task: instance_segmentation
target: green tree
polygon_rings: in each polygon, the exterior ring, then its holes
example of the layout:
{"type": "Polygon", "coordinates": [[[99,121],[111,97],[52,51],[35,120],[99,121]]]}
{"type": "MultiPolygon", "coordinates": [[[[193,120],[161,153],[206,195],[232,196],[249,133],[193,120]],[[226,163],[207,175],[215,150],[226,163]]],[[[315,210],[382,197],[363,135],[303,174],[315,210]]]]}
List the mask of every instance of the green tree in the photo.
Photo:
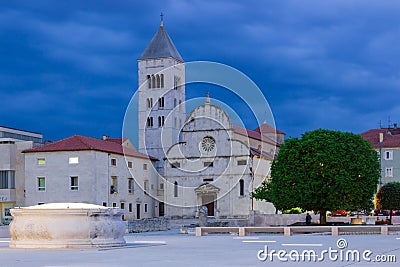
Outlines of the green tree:
{"type": "Polygon", "coordinates": [[[320,129],[303,134],[301,138],[290,138],[282,145],[277,156],[272,163],[271,172],[271,182],[265,182],[255,190],[253,197],[273,203],[278,210],[285,210],[294,207],[299,207],[304,210],[313,210],[319,212],[321,225],[326,223],[326,210],[355,210],[367,206],[374,194],[379,180],[380,172],[380,167],[377,153],[366,140],[359,135],[337,131],[320,129]]]}
{"type": "Polygon", "coordinates": [[[390,223],[392,220],[392,211],[395,210],[399,210],[400,208],[400,183],[398,182],[390,182],[380,187],[377,193],[375,198],[376,200],[376,208],[379,209],[390,210],[390,223]]]}

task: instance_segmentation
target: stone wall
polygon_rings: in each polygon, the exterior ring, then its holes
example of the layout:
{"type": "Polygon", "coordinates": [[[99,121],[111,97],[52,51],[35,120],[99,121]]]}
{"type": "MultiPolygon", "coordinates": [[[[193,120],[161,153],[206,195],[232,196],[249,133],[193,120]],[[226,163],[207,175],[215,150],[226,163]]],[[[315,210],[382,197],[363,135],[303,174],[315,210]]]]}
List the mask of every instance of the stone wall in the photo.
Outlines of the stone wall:
{"type": "Polygon", "coordinates": [[[133,220],[127,222],[127,229],[128,233],[148,232],[155,231],[164,231],[170,229],[170,226],[169,219],[164,217],[160,217],[158,218],[152,218],[133,220]]]}

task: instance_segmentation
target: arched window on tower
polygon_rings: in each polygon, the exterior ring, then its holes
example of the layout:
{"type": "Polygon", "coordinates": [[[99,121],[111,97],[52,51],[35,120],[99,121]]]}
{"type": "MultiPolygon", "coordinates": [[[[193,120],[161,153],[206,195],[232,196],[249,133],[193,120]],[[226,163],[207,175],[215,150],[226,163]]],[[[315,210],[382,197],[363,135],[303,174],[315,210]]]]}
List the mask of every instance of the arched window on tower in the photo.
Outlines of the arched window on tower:
{"type": "Polygon", "coordinates": [[[147,101],[147,108],[151,108],[152,106],[151,102],[151,98],[148,98],[147,101]]]}
{"type": "Polygon", "coordinates": [[[178,197],[178,184],[176,180],[174,183],[174,197],[178,197]]]}
{"type": "Polygon", "coordinates": [[[244,181],[245,180],[241,179],[239,181],[239,196],[244,196],[244,181]]]}
{"type": "Polygon", "coordinates": [[[174,102],[174,109],[177,105],[177,99],[175,97],[174,102]]]}
{"type": "Polygon", "coordinates": [[[161,118],[159,115],[158,120],[158,127],[161,127],[162,126],[161,122],[161,118]]]}
{"type": "Polygon", "coordinates": [[[147,127],[152,127],[153,125],[153,118],[152,117],[148,117],[147,120],[147,127]]]}
{"type": "Polygon", "coordinates": [[[156,79],[154,75],[152,75],[151,81],[152,79],[151,84],[151,88],[155,88],[156,80],[154,79],[156,79]]]}
{"type": "Polygon", "coordinates": [[[160,88],[160,77],[157,73],[156,78],[156,87],[159,88],[160,88]]]}
{"type": "Polygon", "coordinates": [[[161,88],[164,88],[164,76],[162,73],[160,76],[161,84],[161,88]]]}
{"type": "Polygon", "coordinates": [[[148,88],[151,88],[151,76],[149,75],[147,75],[147,78],[148,88]]]}
{"type": "Polygon", "coordinates": [[[161,116],[161,126],[164,126],[165,121],[165,117],[163,116],[161,116]]]}
{"type": "Polygon", "coordinates": [[[174,77],[174,90],[177,90],[178,88],[179,81],[179,77],[175,76],[174,77]]]}
{"type": "Polygon", "coordinates": [[[159,108],[162,108],[160,109],[164,108],[164,97],[160,97],[162,98],[159,98],[158,103],[159,108]]]}

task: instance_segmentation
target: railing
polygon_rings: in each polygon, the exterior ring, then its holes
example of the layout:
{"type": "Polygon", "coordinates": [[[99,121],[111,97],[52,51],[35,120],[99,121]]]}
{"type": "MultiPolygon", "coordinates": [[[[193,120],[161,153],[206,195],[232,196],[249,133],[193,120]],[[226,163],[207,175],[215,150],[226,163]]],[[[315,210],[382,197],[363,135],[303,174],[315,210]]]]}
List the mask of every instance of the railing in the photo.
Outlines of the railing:
{"type": "Polygon", "coordinates": [[[333,236],[337,236],[341,234],[378,234],[387,235],[391,232],[400,231],[400,225],[393,225],[371,226],[362,226],[356,225],[358,226],[305,226],[283,227],[196,227],[196,236],[203,236],[207,233],[238,233],[238,235],[242,237],[247,235],[249,233],[282,233],[286,236],[290,236],[295,233],[313,233],[330,232],[333,236]]]}

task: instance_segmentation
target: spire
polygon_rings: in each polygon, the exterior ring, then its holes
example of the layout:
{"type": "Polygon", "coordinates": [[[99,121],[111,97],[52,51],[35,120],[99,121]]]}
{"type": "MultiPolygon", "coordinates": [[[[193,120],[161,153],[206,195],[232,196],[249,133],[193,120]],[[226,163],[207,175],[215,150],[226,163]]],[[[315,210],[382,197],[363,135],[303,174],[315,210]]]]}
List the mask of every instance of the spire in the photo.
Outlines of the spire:
{"type": "Polygon", "coordinates": [[[160,26],[158,30],[146,48],[138,59],[139,60],[151,59],[166,58],[173,58],[179,61],[184,62],[182,58],[164,27],[163,24],[163,15],[161,12],[160,17],[160,26]]]}
{"type": "Polygon", "coordinates": [[[206,95],[206,99],[205,104],[210,104],[210,99],[209,92],[207,92],[206,95]]]}

